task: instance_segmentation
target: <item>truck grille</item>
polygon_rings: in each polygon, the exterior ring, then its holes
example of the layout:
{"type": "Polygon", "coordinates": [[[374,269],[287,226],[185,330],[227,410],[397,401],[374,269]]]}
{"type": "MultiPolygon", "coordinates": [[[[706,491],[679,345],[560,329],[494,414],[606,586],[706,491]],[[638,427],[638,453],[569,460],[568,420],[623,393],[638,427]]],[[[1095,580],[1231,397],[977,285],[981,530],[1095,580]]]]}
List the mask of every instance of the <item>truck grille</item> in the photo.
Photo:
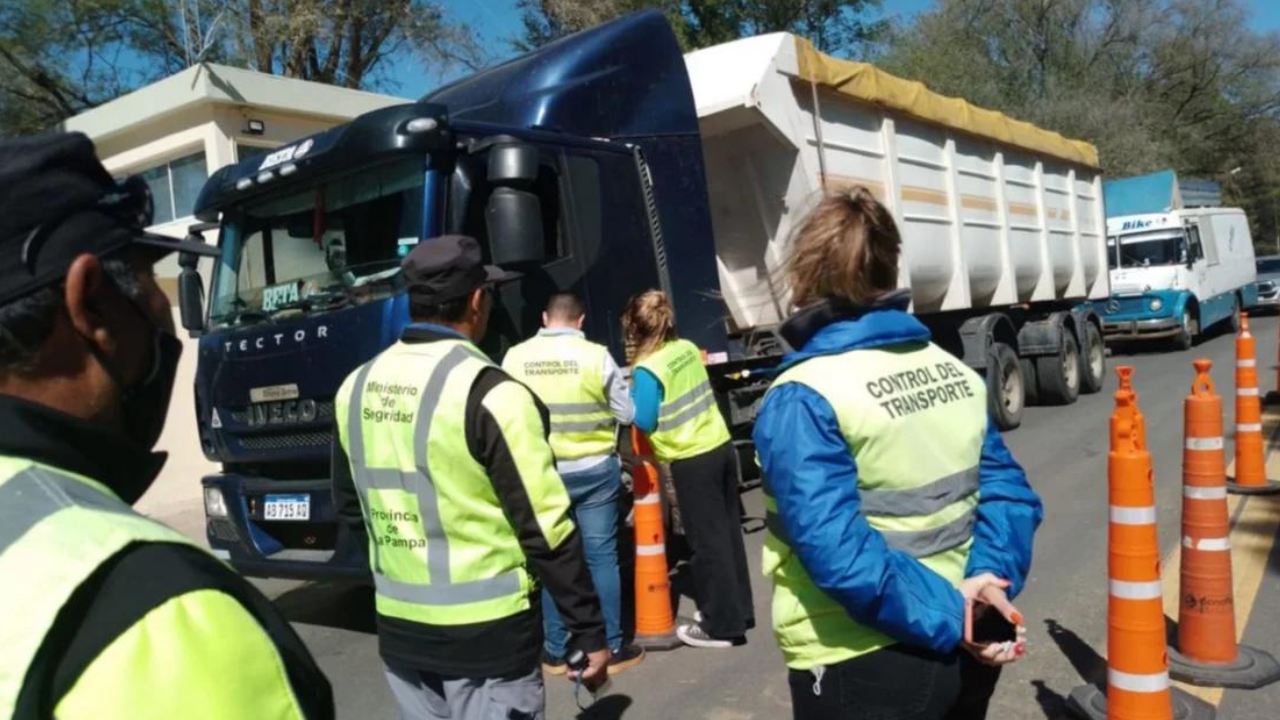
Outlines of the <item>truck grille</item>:
{"type": "Polygon", "coordinates": [[[1145,297],[1112,297],[1105,306],[1107,315],[1144,313],[1148,310],[1148,299],[1145,297]]]}
{"type": "MultiPolygon", "coordinates": [[[[316,400],[317,420],[325,421],[333,419],[335,409],[333,400],[316,400]]],[[[236,423],[243,424],[248,424],[250,421],[250,406],[235,407],[230,409],[229,413],[231,417],[236,423]]]]}
{"type": "Polygon", "coordinates": [[[280,450],[298,448],[329,447],[332,442],[333,434],[330,429],[306,432],[263,435],[252,435],[242,436],[238,438],[240,445],[247,450],[280,450]]]}

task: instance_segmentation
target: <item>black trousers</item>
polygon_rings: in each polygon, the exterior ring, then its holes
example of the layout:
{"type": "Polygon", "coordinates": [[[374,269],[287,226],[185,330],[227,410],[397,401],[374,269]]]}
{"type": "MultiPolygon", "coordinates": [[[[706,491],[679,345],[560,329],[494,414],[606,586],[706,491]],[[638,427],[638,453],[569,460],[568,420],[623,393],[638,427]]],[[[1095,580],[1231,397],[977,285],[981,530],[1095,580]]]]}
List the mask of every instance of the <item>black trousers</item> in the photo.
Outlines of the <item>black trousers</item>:
{"type": "Polygon", "coordinates": [[[720,639],[736,639],[744,636],[747,629],[755,625],[750,578],[741,526],[742,519],[732,445],[726,443],[701,455],[671,463],[670,468],[686,535],[692,554],[693,585],[697,604],[702,616],[701,626],[710,636],[720,639]]]}
{"type": "MultiPolygon", "coordinates": [[[[789,680],[795,720],[984,720],[1001,669],[977,663],[963,648],[947,655],[899,644],[825,668],[820,680],[812,671],[789,670],[789,680]]],[[[1011,640],[1014,636],[1014,629],[990,611],[975,626],[975,637],[1011,640]]]]}

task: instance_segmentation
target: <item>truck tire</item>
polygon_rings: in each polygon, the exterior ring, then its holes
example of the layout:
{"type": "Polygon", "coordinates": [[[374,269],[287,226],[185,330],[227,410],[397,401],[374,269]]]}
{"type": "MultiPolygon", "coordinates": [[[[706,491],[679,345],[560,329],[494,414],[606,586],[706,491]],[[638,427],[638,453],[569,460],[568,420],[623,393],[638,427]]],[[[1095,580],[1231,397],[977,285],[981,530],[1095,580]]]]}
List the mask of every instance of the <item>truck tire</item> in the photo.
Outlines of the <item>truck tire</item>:
{"type": "Polygon", "coordinates": [[[1040,356],[1036,358],[1036,371],[1038,395],[1043,403],[1053,405],[1066,405],[1075,402],[1078,397],[1081,385],[1081,359],[1079,345],[1074,333],[1063,327],[1059,336],[1061,340],[1059,352],[1054,355],[1040,356]]]}
{"type": "Polygon", "coordinates": [[[1232,334],[1239,334],[1242,326],[1242,318],[1243,306],[1239,295],[1237,295],[1233,301],[1233,310],[1230,318],[1232,334]]]}
{"type": "Polygon", "coordinates": [[[1106,350],[1103,335],[1096,325],[1092,323],[1087,323],[1085,334],[1087,345],[1081,354],[1081,373],[1080,392],[1086,394],[1092,394],[1101,390],[1105,384],[1106,362],[1106,350]]]}
{"type": "Polygon", "coordinates": [[[1181,328],[1179,333],[1172,339],[1176,349],[1183,351],[1191,349],[1193,345],[1198,337],[1200,331],[1198,319],[1195,315],[1191,307],[1185,307],[1181,319],[1181,328]]]}
{"type": "Polygon", "coordinates": [[[1022,372],[1024,383],[1024,392],[1025,404],[1028,406],[1036,406],[1040,404],[1037,385],[1034,359],[1030,358],[1019,358],[1019,364],[1022,372]]]}
{"type": "Polygon", "coordinates": [[[1012,430],[1020,426],[1026,402],[1026,386],[1019,359],[1012,347],[1004,343],[996,342],[991,347],[987,365],[987,384],[989,408],[998,429],[1002,431],[1012,430]]]}

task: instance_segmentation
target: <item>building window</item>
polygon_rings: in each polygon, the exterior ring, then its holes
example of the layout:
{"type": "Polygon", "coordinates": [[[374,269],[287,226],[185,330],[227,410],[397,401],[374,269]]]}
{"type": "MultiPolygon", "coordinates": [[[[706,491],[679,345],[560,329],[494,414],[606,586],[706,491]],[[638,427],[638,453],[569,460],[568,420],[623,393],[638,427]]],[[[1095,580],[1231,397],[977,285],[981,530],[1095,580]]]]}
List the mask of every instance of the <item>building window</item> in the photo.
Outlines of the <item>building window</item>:
{"type": "Polygon", "coordinates": [[[155,212],[154,224],[168,223],[180,218],[191,216],[200,191],[208,177],[205,154],[201,151],[146,170],[140,173],[150,188],[154,200],[155,212]]]}

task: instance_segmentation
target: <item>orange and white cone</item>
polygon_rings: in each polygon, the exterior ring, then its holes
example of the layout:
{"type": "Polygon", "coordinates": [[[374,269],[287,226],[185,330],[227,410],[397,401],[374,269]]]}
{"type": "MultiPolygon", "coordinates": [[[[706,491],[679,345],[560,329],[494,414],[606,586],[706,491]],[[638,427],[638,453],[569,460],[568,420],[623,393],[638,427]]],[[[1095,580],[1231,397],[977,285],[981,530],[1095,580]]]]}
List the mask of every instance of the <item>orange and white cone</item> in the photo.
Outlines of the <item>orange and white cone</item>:
{"type": "Polygon", "coordinates": [[[1255,341],[1249,329],[1248,316],[1242,313],[1241,330],[1236,342],[1236,397],[1235,408],[1236,428],[1235,451],[1235,476],[1226,480],[1227,490],[1233,494],[1260,495],[1280,492],[1280,483],[1268,481],[1265,460],[1265,445],[1263,435],[1260,392],[1258,383],[1255,341]]]}
{"type": "Polygon", "coordinates": [[[670,650],[683,644],[676,635],[666,554],[659,473],[653,458],[653,451],[646,437],[637,429],[633,428],[632,445],[637,459],[633,470],[635,545],[636,552],[635,565],[635,643],[647,650],[670,650]]]}
{"type": "Polygon", "coordinates": [[[1107,683],[1105,695],[1092,684],[1073,689],[1068,700],[1068,709],[1089,720],[1208,720],[1215,716],[1213,706],[1175,690],[1170,686],[1160,573],[1160,550],[1157,535],[1154,481],[1151,458],[1142,438],[1142,424],[1130,382],[1132,367],[1119,367],[1120,386],[1115,395],[1116,406],[1111,418],[1111,447],[1108,464],[1109,514],[1108,548],[1107,663],[1107,683]]]}
{"type": "Polygon", "coordinates": [[[1271,655],[1246,645],[1237,646],[1223,441],[1223,407],[1209,374],[1211,362],[1203,358],[1193,362],[1197,374],[1185,403],[1185,444],[1183,470],[1182,552],[1180,566],[1179,621],[1176,648],[1169,648],[1170,675],[1175,679],[1198,685],[1255,689],[1280,679],[1280,666],[1271,655]]]}

